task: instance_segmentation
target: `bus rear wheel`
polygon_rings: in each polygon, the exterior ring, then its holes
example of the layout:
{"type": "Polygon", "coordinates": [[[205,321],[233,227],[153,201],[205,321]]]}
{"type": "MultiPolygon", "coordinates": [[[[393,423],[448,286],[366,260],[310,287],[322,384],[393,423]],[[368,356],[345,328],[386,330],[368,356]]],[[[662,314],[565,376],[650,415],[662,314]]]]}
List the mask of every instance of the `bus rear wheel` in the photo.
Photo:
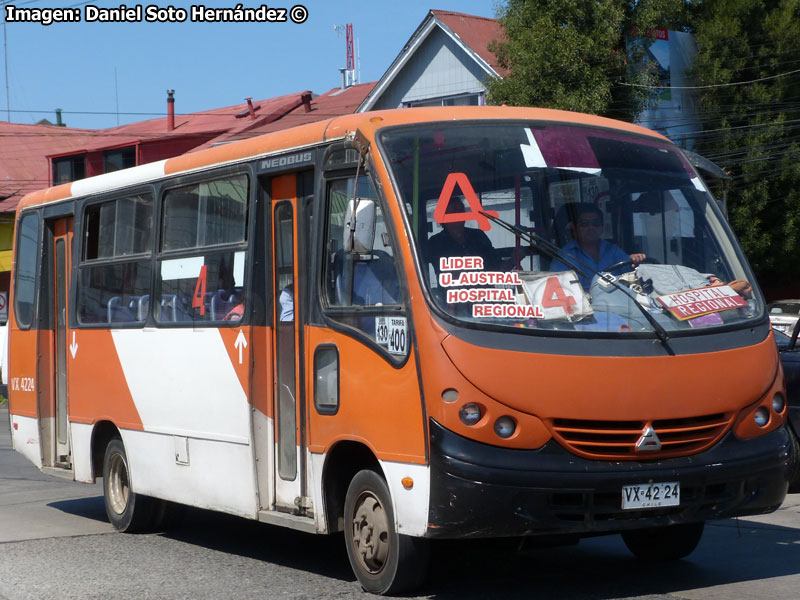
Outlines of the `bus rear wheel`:
{"type": "Polygon", "coordinates": [[[686,557],[694,551],[701,539],[704,528],[704,522],[698,522],[638,530],[626,531],[622,533],[623,541],[630,551],[639,559],[650,561],[661,561],[676,560],[686,557]]]}
{"type": "Polygon", "coordinates": [[[154,499],[149,497],[137,494],[132,489],[130,483],[128,460],[122,440],[117,438],[111,440],[106,448],[103,466],[103,487],[106,512],[110,522],[115,529],[122,532],[135,532],[147,530],[153,520],[156,507],[154,499]]]}
{"type": "Polygon", "coordinates": [[[393,594],[411,590],[421,585],[426,576],[429,558],[429,548],[427,540],[398,534],[395,527],[394,511],[388,487],[382,477],[372,470],[362,470],[355,475],[349,486],[345,501],[345,538],[348,556],[355,575],[365,591],[378,594],[393,594]]]}

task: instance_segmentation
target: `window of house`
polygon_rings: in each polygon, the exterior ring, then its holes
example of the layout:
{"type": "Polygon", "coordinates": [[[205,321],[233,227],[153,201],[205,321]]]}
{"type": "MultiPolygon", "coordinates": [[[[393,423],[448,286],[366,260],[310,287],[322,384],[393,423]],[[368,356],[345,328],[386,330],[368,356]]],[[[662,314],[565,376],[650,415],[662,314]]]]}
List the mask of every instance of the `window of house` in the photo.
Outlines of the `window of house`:
{"type": "Polygon", "coordinates": [[[474,106],[483,105],[483,92],[459,95],[457,96],[444,97],[415,101],[406,103],[406,107],[420,107],[443,106],[474,106]]]}
{"type": "Polygon", "coordinates": [[[103,152],[103,172],[107,173],[136,166],[136,148],[133,146],[103,152]]]}
{"type": "Polygon", "coordinates": [[[79,156],[75,156],[52,159],[52,168],[53,172],[52,177],[54,186],[82,179],[86,177],[86,158],[84,154],[79,156]]]}

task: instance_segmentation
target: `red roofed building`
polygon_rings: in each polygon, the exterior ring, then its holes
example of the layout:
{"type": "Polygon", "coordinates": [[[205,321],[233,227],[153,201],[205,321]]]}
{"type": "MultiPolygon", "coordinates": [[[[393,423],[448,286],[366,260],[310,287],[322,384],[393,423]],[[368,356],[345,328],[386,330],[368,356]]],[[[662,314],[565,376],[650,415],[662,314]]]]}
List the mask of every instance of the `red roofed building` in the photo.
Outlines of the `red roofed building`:
{"type": "Polygon", "coordinates": [[[49,186],[51,180],[49,163],[46,157],[53,152],[72,152],[85,146],[92,136],[93,131],[48,125],[35,125],[0,122],[0,292],[7,292],[9,288],[9,273],[12,262],[11,251],[13,240],[13,228],[14,214],[18,201],[27,193],[49,186]]]}
{"type": "Polygon", "coordinates": [[[248,100],[242,104],[189,114],[174,114],[174,97],[170,92],[167,102],[167,116],[100,130],[89,130],[43,125],[31,125],[0,122],[0,251],[0,293],[8,292],[14,217],[18,202],[28,192],[58,184],[133,166],[149,163],[208,147],[354,112],[375,84],[369,82],[344,89],[336,88],[316,97],[308,90],[262,100],[248,100]]]}
{"type": "Polygon", "coordinates": [[[496,55],[488,48],[493,41],[502,39],[504,35],[499,20],[449,11],[431,10],[356,112],[401,107],[448,105],[484,105],[487,81],[491,78],[505,76],[505,71],[498,65],[496,55]]]}

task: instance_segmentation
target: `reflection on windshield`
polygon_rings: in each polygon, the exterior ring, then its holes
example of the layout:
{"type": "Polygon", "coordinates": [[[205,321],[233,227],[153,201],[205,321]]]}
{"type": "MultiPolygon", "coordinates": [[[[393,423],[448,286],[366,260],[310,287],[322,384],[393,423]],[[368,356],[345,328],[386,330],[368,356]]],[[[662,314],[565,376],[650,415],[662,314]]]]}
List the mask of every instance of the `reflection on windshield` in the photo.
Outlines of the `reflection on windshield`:
{"type": "Polygon", "coordinates": [[[666,141],[609,130],[563,125],[472,123],[387,130],[380,138],[408,215],[428,288],[437,307],[460,320],[523,328],[611,332],[672,332],[748,321],[762,314],[763,308],[752,288],[749,272],[740,259],[710,195],[680,153],[666,141]]]}

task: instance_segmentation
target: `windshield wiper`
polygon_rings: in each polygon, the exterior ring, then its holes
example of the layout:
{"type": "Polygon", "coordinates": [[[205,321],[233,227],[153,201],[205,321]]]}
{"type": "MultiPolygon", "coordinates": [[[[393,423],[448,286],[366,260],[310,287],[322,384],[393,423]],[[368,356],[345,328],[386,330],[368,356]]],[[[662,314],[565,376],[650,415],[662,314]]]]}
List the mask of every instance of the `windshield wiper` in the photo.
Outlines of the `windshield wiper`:
{"type": "Polygon", "coordinates": [[[674,352],[668,343],[669,337],[667,332],[647,310],[644,306],[639,303],[628,288],[619,283],[613,275],[608,273],[609,277],[589,266],[575,257],[567,254],[550,242],[537,234],[526,230],[516,225],[507,222],[484,211],[480,211],[481,214],[510,232],[520,239],[527,240],[530,245],[544,252],[550,256],[557,258],[569,266],[585,275],[589,272],[597,276],[603,281],[614,286],[628,296],[631,301],[646,319],[669,355],[674,356],[674,352]]]}

